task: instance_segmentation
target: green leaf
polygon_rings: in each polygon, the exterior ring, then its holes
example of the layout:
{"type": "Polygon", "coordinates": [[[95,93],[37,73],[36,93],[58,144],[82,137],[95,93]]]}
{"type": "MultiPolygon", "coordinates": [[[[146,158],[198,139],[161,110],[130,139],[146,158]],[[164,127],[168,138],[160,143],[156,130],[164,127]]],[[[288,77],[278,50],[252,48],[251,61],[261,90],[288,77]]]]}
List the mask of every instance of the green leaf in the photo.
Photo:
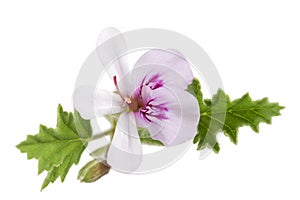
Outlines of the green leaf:
{"type": "Polygon", "coordinates": [[[152,139],[150,134],[148,130],[143,128],[138,128],[138,132],[140,139],[141,143],[143,144],[157,146],[164,146],[163,143],[157,140],[152,139]]]}
{"type": "Polygon", "coordinates": [[[199,104],[200,110],[204,108],[203,97],[203,95],[201,91],[201,87],[200,83],[198,79],[194,78],[191,84],[188,86],[187,91],[193,95],[194,96],[195,96],[199,104]]]}
{"type": "Polygon", "coordinates": [[[280,110],[284,108],[277,103],[270,103],[267,98],[255,101],[252,100],[248,93],[238,99],[231,101],[228,95],[225,94],[223,90],[219,89],[217,93],[210,99],[203,100],[202,93],[200,92],[201,88],[198,80],[194,79],[194,80],[187,90],[188,91],[197,98],[200,108],[200,118],[198,126],[198,131],[193,142],[198,144],[198,150],[201,150],[205,148],[211,148],[214,152],[218,153],[220,149],[219,144],[217,141],[217,134],[221,132],[228,136],[233,143],[237,145],[238,139],[238,129],[243,126],[250,126],[254,132],[259,132],[259,124],[263,122],[264,123],[271,124],[271,117],[280,115],[280,110]]]}
{"type": "Polygon", "coordinates": [[[86,120],[82,118],[78,111],[74,110],[74,120],[78,134],[81,138],[89,138],[91,137],[93,132],[92,133],[92,128],[90,122],[90,120],[86,120]]]}
{"type": "Polygon", "coordinates": [[[48,173],[43,183],[41,190],[43,190],[51,182],[53,183],[59,176],[62,182],[63,182],[69,170],[73,164],[78,164],[82,153],[85,148],[86,142],[91,134],[91,129],[89,121],[82,119],[78,112],[74,112],[77,119],[78,119],[76,125],[74,119],[73,114],[71,113],[64,112],[62,106],[59,104],[57,112],[57,125],[55,129],[40,125],[40,129],[38,134],[34,135],[28,135],[26,140],[20,143],[17,147],[22,153],[27,153],[27,158],[30,159],[34,158],[38,160],[38,174],[42,173],[43,171],[47,171],[48,173]],[[81,138],[79,135],[77,128],[80,132],[81,138]]]}

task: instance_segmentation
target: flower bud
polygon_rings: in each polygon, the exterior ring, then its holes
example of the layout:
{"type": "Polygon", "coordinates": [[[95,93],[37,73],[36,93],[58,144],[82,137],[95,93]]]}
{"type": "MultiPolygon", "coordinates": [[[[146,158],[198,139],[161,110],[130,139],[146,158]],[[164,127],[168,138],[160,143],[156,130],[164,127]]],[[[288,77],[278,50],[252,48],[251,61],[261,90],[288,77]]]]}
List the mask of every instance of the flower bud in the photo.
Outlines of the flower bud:
{"type": "Polygon", "coordinates": [[[96,159],[94,159],[86,164],[79,172],[78,175],[78,179],[82,182],[89,183],[94,182],[109,172],[110,168],[110,166],[104,161],[102,161],[102,162],[96,159]]]}

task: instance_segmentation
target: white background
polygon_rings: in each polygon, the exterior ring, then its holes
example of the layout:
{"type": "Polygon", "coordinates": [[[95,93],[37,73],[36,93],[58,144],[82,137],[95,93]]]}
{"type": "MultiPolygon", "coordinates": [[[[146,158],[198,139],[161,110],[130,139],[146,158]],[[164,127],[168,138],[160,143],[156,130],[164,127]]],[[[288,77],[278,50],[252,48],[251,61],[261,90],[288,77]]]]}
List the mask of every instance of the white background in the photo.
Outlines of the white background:
{"type": "Polygon", "coordinates": [[[298,70],[300,63],[299,55],[300,51],[300,6],[298,1],[254,1],[213,1],[163,1],[159,0],[143,1],[73,1],[18,1],[13,0],[0,2],[0,73],[1,159],[0,199],[60,199],[67,198],[88,199],[193,199],[299,199],[300,166],[299,162],[299,88],[300,82],[298,70]],[[14,147],[29,134],[36,134],[40,123],[50,126],[55,126],[57,104],[61,103],[66,110],[72,110],[72,92],[77,74],[84,60],[94,48],[99,31],[106,26],[114,26],[123,31],[148,27],[169,29],[183,34],[200,44],[214,61],[222,78],[226,92],[234,99],[249,91],[254,100],[266,96],[272,101],[278,101],[287,108],[282,111],[282,116],[274,118],[272,125],[261,124],[259,135],[246,128],[240,129],[238,146],[231,144],[228,138],[221,137],[221,150],[218,155],[212,154],[204,160],[198,160],[198,153],[193,145],[184,157],[167,169],[152,174],[142,175],[126,175],[112,171],[96,183],[84,184],[76,180],[78,171],[89,159],[85,151],[81,164],[71,169],[64,183],[56,182],[40,193],[39,189],[46,174],[37,176],[37,160],[26,161],[26,154],[22,154],[14,147]]]}

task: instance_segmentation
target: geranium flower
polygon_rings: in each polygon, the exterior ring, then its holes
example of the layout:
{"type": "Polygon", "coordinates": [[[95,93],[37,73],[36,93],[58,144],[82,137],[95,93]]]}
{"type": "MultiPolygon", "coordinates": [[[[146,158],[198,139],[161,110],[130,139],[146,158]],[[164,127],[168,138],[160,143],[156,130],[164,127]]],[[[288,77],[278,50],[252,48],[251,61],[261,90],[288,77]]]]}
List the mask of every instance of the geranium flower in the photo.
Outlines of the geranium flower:
{"type": "MultiPolygon", "coordinates": [[[[129,69],[125,58],[119,59],[114,63],[109,72],[116,90],[115,92],[111,92],[97,89],[96,91],[86,87],[80,87],[74,94],[74,106],[84,118],[91,119],[97,117],[113,114],[120,113],[113,137],[107,155],[107,161],[109,165],[118,170],[130,172],[134,171],[139,165],[142,159],[142,146],[138,132],[137,127],[146,128],[153,139],[161,141],[166,146],[170,146],[180,144],[193,138],[196,133],[198,123],[200,115],[197,101],[192,95],[185,91],[187,87],[193,80],[193,75],[189,65],[185,58],[177,51],[155,49],[147,52],[139,58],[131,71],[129,69]]],[[[104,31],[100,37],[101,41],[109,40],[109,35],[114,36],[120,33],[116,30],[111,28],[104,31]]],[[[111,54],[118,51],[119,46],[115,45],[107,54],[111,54]]],[[[121,41],[123,46],[126,41],[121,41]]]]}

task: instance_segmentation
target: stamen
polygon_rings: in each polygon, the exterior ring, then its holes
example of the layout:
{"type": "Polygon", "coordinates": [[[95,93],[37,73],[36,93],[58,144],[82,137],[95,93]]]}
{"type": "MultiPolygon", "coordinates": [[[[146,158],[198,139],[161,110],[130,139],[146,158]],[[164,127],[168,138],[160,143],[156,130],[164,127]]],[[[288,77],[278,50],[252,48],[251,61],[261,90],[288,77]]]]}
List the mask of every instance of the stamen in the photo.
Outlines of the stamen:
{"type": "Polygon", "coordinates": [[[116,76],[113,76],[113,80],[116,87],[117,87],[117,80],[116,76]]]}
{"type": "Polygon", "coordinates": [[[117,77],[115,76],[113,76],[113,79],[117,92],[122,99],[122,100],[127,102],[121,94],[117,83],[117,77]]]}
{"type": "Polygon", "coordinates": [[[124,99],[126,103],[131,104],[132,102],[130,98],[126,97],[124,99]]]}

